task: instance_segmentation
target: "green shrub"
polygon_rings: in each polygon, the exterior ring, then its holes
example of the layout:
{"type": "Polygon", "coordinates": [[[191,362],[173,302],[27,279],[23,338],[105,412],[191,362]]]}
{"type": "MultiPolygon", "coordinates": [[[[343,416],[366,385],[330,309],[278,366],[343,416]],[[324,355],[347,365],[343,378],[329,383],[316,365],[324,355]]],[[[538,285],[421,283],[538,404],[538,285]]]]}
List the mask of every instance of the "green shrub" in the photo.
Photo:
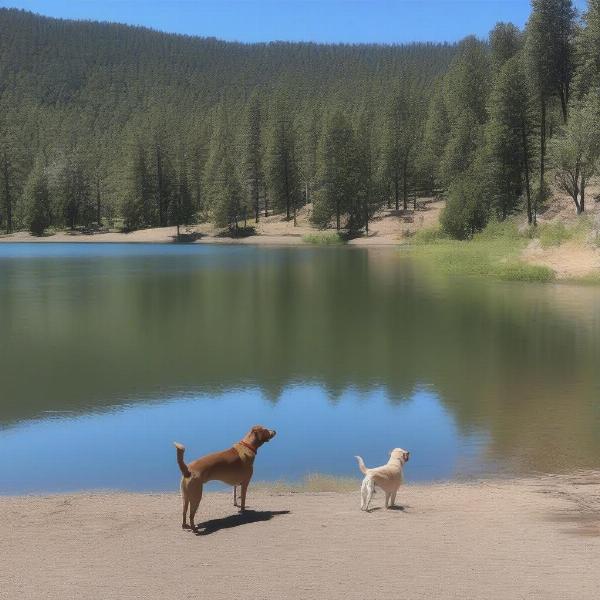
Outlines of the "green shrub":
{"type": "Polygon", "coordinates": [[[573,231],[569,229],[561,222],[552,222],[550,223],[545,223],[538,226],[538,232],[540,243],[543,248],[555,247],[560,246],[563,242],[573,238],[573,231]]]}
{"type": "Polygon", "coordinates": [[[549,282],[555,280],[555,273],[551,268],[538,265],[533,265],[517,261],[512,261],[506,263],[497,265],[494,275],[501,280],[512,281],[543,282],[549,282]]]}
{"type": "Polygon", "coordinates": [[[524,236],[519,231],[515,222],[508,219],[504,221],[491,220],[481,232],[477,233],[473,238],[477,240],[498,240],[502,239],[507,240],[518,240],[523,239],[524,236]]]}
{"type": "Polygon", "coordinates": [[[442,229],[435,227],[430,228],[426,228],[422,229],[416,231],[411,240],[418,244],[426,244],[434,242],[441,240],[448,239],[448,235],[441,230],[442,229]]]}
{"type": "Polygon", "coordinates": [[[339,233],[318,233],[310,234],[304,235],[302,239],[304,243],[318,245],[334,245],[343,244],[344,240],[339,233]]]}
{"type": "Polygon", "coordinates": [[[452,238],[463,240],[471,238],[474,234],[484,228],[488,217],[485,201],[485,192],[480,182],[474,174],[468,173],[452,184],[449,190],[447,202],[440,216],[441,229],[452,238]]]}

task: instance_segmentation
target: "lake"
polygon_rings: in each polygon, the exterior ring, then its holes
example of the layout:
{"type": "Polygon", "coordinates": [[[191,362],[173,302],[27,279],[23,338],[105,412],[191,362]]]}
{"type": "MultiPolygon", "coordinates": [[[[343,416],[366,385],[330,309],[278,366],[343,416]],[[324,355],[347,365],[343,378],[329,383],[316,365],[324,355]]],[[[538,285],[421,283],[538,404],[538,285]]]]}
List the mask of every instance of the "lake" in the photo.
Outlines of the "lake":
{"type": "Polygon", "coordinates": [[[581,468],[600,468],[600,288],[553,284],[527,284],[441,276],[396,250],[336,247],[264,248],[244,246],[97,244],[4,244],[0,244],[0,493],[9,494],[89,489],[178,490],[179,475],[172,440],[186,444],[188,459],[232,445],[256,422],[278,430],[277,438],[260,450],[255,471],[256,480],[296,480],[315,472],[359,477],[354,455],[360,453],[371,467],[386,461],[389,450],[398,445],[413,452],[406,469],[407,481],[414,481],[561,472],[581,468]]]}

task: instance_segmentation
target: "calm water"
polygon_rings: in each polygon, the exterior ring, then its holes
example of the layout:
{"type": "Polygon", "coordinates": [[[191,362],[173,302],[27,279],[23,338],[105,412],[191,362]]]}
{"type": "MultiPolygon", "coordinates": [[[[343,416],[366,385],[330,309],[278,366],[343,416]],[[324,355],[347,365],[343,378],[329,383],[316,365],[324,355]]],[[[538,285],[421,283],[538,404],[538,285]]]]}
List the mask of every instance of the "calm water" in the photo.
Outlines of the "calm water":
{"type": "Polygon", "coordinates": [[[178,477],[172,440],[186,443],[190,458],[231,445],[255,422],[277,429],[280,435],[260,452],[255,478],[296,480],[313,471],[358,476],[353,454],[361,453],[369,465],[383,463],[390,448],[398,445],[413,451],[406,478],[417,480],[600,468],[600,288],[507,283],[437,277],[394,251],[330,248],[265,249],[248,247],[140,245],[0,244],[0,494],[97,488],[148,490],[177,489],[178,477]]]}

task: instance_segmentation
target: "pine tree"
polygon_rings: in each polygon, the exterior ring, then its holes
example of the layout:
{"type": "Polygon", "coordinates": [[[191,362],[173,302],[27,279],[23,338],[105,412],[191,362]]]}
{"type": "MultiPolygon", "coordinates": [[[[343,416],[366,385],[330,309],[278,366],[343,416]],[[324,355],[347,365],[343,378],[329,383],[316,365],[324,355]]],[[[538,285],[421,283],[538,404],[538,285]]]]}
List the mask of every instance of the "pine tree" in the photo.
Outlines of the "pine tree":
{"type": "Polygon", "coordinates": [[[421,172],[426,173],[433,180],[431,185],[432,189],[437,186],[443,186],[444,178],[441,171],[442,159],[450,134],[449,119],[445,103],[443,82],[439,81],[435,86],[430,99],[424,127],[422,152],[419,156],[420,168],[421,172]]]}
{"type": "Polygon", "coordinates": [[[489,165],[488,173],[490,193],[494,210],[498,218],[503,219],[517,210],[522,193],[525,192],[528,220],[531,225],[533,221],[530,182],[530,174],[532,158],[532,140],[534,129],[532,100],[528,88],[521,56],[516,55],[506,61],[500,69],[490,95],[489,108],[490,119],[486,127],[486,148],[489,165]]]}
{"type": "Polygon", "coordinates": [[[519,52],[523,43],[523,34],[514,24],[498,22],[490,33],[490,37],[491,59],[494,70],[497,73],[504,65],[509,60],[519,52]]]}
{"type": "Polygon", "coordinates": [[[274,210],[285,211],[287,221],[293,217],[295,222],[297,208],[301,201],[301,193],[299,171],[296,155],[296,140],[294,128],[289,118],[283,109],[278,109],[272,128],[268,156],[268,190],[274,210]]]}
{"type": "Polygon", "coordinates": [[[0,143],[0,225],[4,225],[6,233],[9,234],[13,231],[15,207],[19,193],[18,187],[20,174],[18,170],[17,161],[13,150],[9,145],[8,141],[4,139],[4,143],[0,143]]]}
{"type": "Polygon", "coordinates": [[[203,221],[207,219],[207,208],[204,196],[204,174],[208,152],[208,142],[210,138],[209,125],[209,120],[203,115],[197,115],[195,121],[187,133],[180,142],[180,146],[185,153],[186,157],[187,172],[192,200],[198,221],[203,221]]]}
{"type": "Polygon", "coordinates": [[[409,188],[411,184],[411,179],[414,175],[414,152],[417,140],[417,112],[416,99],[404,84],[402,89],[391,100],[387,115],[386,128],[387,137],[384,148],[384,169],[385,177],[392,192],[395,204],[395,210],[399,211],[399,201],[401,193],[403,204],[403,209],[407,211],[408,205],[409,188]]]}
{"type": "Polygon", "coordinates": [[[588,0],[587,5],[587,10],[584,15],[584,25],[580,30],[577,36],[576,43],[576,61],[578,68],[574,78],[574,85],[580,98],[594,89],[596,94],[600,88],[600,0],[588,0]]]}
{"type": "Polygon", "coordinates": [[[157,135],[153,143],[151,150],[151,163],[153,175],[155,201],[156,207],[157,222],[151,224],[165,227],[168,223],[169,206],[173,195],[174,179],[171,159],[168,146],[163,136],[157,135]]]}
{"type": "Polygon", "coordinates": [[[342,214],[349,214],[351,218],[360,218],[361,208],[357,194],[357,175],[358,155],[355,137],[353,130],[345,116],[339,110],[334,112],[328,121],[321,146],[320,159],[319,183],[320,187],[315,199],[312,217],[313,222],[320,227],[324,227],[328,225],[332,217],[335,217],[336,229],[340,231],[342,214]]]}
{"type": "Polygon", "coordinates": [[[65,159],[58,177],[57,196],[60,200],[62,208],[62,217],[69,228],[73,230],[79,225],[88,226],[93,219],[93,211],[90,184],[84,164],[78,156],[79,152],[75,151],[65,159]]]}
{"type": "Polygon", "coordinates": [[[169,208],[169,220],[171,224],[175,224],[177,228],[177,239],[180,239],[180,225],[192,225],[196,218],[196,212],[186,170],[185,161],[184,157],[180,157],[179,164],[176,189],[173,195],[169,208]]]}
{"type": "Polygon", "coordinates": [[[94,205],[95,221],[98,228],[102,228],[103,214],[103,193],[106,176],[102,165],[98,162],[91,168],[91,179],[90,184],[92,189],[91,192],[93,197],[94,205]]]}
{"type": "Polygon", "coordinates": [[[567,122],[569,97],[574,65],[573,43],[575,28],[575,12],[571,0],[532,0],[532,12],[527,24],[525,49],[528,69],[528,77],[539,106],[539,128],[540,132],[539,149],[539,174],[538,189],[534,197],[533,208],[533,224],[536,224],[538,205],[544,201],[548,194],[548,190],[545,179],[548,105],[552,97],[559,97],[564,122],[567,122]]]}
{"type": "Polygon", "coordinates": [[[146,153],[142,142],[138,140],[133,146],[132,153],[130,160],[128,188],[122,210],[125,230],[130,231],[149,226],[155,222],[155,208],[151,180],[147,163],[146,153]]]}
{"type": "Polygon", "coordinates": [[[52,222],[49,185],[45,164],[40,158],[37,158],[26,182],[23,195],[28,208],[27,212],[28,214],[27,218],[29,231],[36,236],[42,236],[52,222]]]}
{"type": "Polygon", "coordinates": [[[229,134],[227,119],[222,106],[217,113],[205,169],[205,193],[210,219],[218,228],[228,227],[231,232],[237,232],[243,198],[243,193],[236,174],[232,156],[233,152],[231,138],[229,134]]]}
{"type": "Polygon", "coordinates": [[[444,93],[446,110],[449,118],[449,135],[440,166],[440,172],[445,186],[448,190],[448,199],[441,216],[441,224],[443,229],[452,236],[461,239],[469,238],[486,224],[488,214],[485,200],[487,192],[486,185],[488,177],[486,159],[483,147],[485,124],[487,120],[487,102],[489,90],[490,68],[490,59],[488,50],[483,43],[471,36],[461,42],[459,55],[454,60],[449,71],[444,80],[444,93]]]}
{"type": "Polygon", "coordinates": [[[308,115],[304,122],[301,136],[303,149],[301,163],[301,174],[303,182],[303,186],[304,204],[312,203],[312,192],[315,185],[317,174],[317,157],[319,141],[320,125],[320,115],[315,108],[313,112],[308,115]]]}
{"type": "Polygon", "coordinates": [[[468,37],[460,43],[460,52],[454,60],[444,80],[444,97],[449,126],[447,142],[441,159],[440,170],[443,187],[448,187],[454,179],[459,178],[470,169],[474,162],[476,152],[483,140],[483,127],[487,119],[487,98],[489,90],[490,64],[487,46],[473,37],[468,37]]]}
{"type": "Polygon", "coordinates": [[[363,112],[360,118],[358,128],[355,136],[356,144],[356,204],[354,210],[351,209],[350,222],[350,230],[357,230],[364,227],[366,235],[369,236],[369,223],[375,213],[381,206],[381,191],[376,176],[373,142],[373,124],[369,116],[363,112]]]}
{"type": "Polygon", "coordinates": [[[213,179],[208,183],[208,193],[210,205],[211,219],[216,227],[228,227],[232,233],[237,233],[238,226],[238,222],[241,216],[242,190],[234,171],[233,163],[227,154],[220,164],[213,179]]]}
{"type": "Polygon", "coordinates": [[[564,121],[567,121],[570,91],[574,68],[574,49],[575,21],[576,13],[571,0],[532,0],[532,12],[527,25],[527,33],[526,46],[529,58],[530,74],[541,101],[547,102],[552,95],[559,98],[564,121]]]}
{"type": "Polygon", "coordinates": [[[247,192],[248,196],[248,204],[252,209],[254,213],[255,222],[258,223],[260,210],[260,199],[264,184],[264,178],[262,160],[262,118],[260,102],[258,96],[254,95],[251,99],[247,111],[246,138],[245,143],[244,162],[247,192]]]}

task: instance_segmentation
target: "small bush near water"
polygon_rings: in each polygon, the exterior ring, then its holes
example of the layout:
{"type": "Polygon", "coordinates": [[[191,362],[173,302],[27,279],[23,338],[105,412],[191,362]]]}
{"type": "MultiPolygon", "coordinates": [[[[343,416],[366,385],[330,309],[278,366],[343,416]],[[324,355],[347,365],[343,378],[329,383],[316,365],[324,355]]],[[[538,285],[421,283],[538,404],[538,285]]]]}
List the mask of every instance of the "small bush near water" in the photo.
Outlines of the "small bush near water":
{"type": "Polygon", "coordinates": [[[543,248],[555,247],[560,246],[563,242],[572,238],[573,234],[573,230],[569,230],[562,222],[557,222],[553,223],[547,223],[539,226],[538,232],[540,243],[543,248]]]}
{"type": "Polygon", "coordinates": [[[319,233],[317,234],[308,234],[303,236],[303,242],[308,244],[321,245],[336,245],[345,243],[343,238],[341,237],[339,233],[319,233]]]}

